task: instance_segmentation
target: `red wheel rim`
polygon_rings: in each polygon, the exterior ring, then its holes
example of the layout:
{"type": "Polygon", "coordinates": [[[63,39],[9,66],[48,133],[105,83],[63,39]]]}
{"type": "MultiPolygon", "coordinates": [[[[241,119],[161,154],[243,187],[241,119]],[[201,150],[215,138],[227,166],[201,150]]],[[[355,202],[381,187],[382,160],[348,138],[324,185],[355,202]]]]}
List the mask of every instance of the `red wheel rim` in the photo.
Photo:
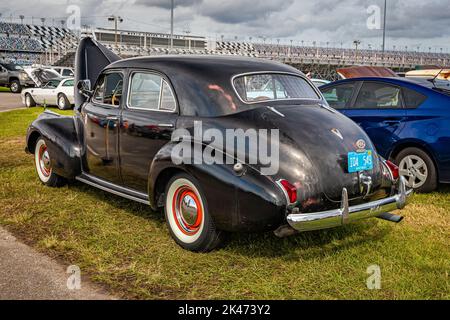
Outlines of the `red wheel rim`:
{"type": "Polygon", "coordinates": [[[49,177],[51,173],[50,160],[47,149],[47,146],[44,144],[42,144],[39,149],[38,152],[38,165],[39,169],[41,172],[45,177],[49,177]]]}
{"type": "Polygon", "coordinates": [[[198,196],[194,190],[189,186],[184,185],[178,188],[175,192],[173,196],[172,203],[172,210],[175,222],[180,231],[187,235],[193,236],[199,231],[203,220],[203,212],[201,202],[198,196]]]}

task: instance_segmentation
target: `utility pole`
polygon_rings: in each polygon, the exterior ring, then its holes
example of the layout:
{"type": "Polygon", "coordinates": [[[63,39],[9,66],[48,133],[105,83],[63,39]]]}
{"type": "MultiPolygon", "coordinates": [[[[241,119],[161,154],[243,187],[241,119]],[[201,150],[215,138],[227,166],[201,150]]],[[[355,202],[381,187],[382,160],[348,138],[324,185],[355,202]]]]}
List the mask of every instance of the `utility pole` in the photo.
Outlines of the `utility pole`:
{"type": "Polygon", "coordinates": [[[385,0],[384,3],[384,12],[383,29],[383,34],[382,49],[383,55],[385,51],[386,37],[386,24],[387,6],[387,0],[385,0]]]}
{"type": "Polygon", "coordinates": [[[171,0],[171,23],[170,40],[170,48],[172,51],[173,47],[174,29],[174,0],[171,0]]]}
{"type": "Polygon", "coordinates": [[[357,63],[358,57],[358,47],[361,43],[361,41],[359,40],[355,40],[356,41],[353,41],[354,46],[355,44],[355,60],[357,63]]]}

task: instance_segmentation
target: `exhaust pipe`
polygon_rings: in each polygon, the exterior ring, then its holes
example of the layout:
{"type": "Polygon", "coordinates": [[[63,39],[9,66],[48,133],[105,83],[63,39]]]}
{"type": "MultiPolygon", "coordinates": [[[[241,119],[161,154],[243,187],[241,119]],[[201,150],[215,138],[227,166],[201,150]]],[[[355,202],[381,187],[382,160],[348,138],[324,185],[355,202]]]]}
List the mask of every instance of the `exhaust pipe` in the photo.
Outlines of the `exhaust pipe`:
{"type": "Polygon", "coordinates": [[[378,218],[392,222],[397,223],[398,223],[403,220],[404,217],[403,216],[392,214],[387,212],[379,215],[376,217],[378,218]]]}
{"type": "Polygon", "coordinates": [[[300,232],[296,230],[291,227],[292,226],[287,225],[283,225],[274,231],[274,233],[277,237],[282,238],[288,237],[296,234],[300,232]]]}

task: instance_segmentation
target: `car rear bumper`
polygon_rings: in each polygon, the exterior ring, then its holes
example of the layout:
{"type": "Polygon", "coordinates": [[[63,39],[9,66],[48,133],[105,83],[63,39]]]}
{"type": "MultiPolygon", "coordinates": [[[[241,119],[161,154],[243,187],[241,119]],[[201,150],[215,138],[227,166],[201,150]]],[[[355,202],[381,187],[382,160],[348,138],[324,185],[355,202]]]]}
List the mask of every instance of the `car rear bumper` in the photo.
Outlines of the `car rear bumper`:
{"type": "Polygon", "coordinates": [[[402,176],[399,181],[398,192],[396,195],[386,198],[354,206],[349,206],[348,195],[347,190],[344,188],[342,193],[341,208],[327,211],[301,214],[303,213],[288,214],[287,219],[288,222],[291,227],[298,231],[306,231],[323,229],[341,226],[359,220],[374,217],[382,216],[384,214],[393,210],[403,209],[407,203],[408,197],[412,194],[412,190],[406,190],[405,180],[402,176]]]}

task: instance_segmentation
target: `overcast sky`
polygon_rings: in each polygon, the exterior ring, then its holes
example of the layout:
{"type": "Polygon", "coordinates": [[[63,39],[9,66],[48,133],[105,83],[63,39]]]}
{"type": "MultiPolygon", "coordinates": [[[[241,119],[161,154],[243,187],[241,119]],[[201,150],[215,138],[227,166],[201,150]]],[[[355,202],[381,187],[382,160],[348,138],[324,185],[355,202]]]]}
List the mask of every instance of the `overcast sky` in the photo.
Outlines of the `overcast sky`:
{"type": "MultiPolygon", "coordinates": [[[[384,0],[212,0],[175,0],[175,33],[190,31],[192,35],[200,35],[219,40],[221,35],[233,41],[236,36],[240,41],[265,37],[267,42],[277,43],[277,39],[287,44],[292,40],[298,45],[302,40],[309,44],[313,41],[325,46],[328,41],[330,46],[350,46],[353,40],[360,39],[364,48],[370,44],[373,48],[381,46],[382,30],[367,28],[367,20],[374,22],[367,10],[375,5],[383,9],[384,0]]],[[[31,22],[31,16],[35,17],[35,23],[39,22],[39,17],[46,17],[46,24],[50,24],[53,18],[57,23],[68,15],[66,11],[69,5],[78,5],[81,10],[81,23],[104,27],[112,27],[105,17],[111,14],[120,15],[124,20],[120,28],[156,32],[170,32],[170,0],[21,0],[7,1],[3,0],[0,5],[1,19],[9,21],[11,15],[16,18],[22,14],[26,16],[26,22],[31,22]]],[[[388,0],[387,21],[387,48],[392,49],[393,45],[401,49],[408,45],[408,50],[416,50],[419,45],[422,51],[429,51],[429,46],[438,51],[442,47],[445,52],[450,52],[450,0],[388,0]]]]}

